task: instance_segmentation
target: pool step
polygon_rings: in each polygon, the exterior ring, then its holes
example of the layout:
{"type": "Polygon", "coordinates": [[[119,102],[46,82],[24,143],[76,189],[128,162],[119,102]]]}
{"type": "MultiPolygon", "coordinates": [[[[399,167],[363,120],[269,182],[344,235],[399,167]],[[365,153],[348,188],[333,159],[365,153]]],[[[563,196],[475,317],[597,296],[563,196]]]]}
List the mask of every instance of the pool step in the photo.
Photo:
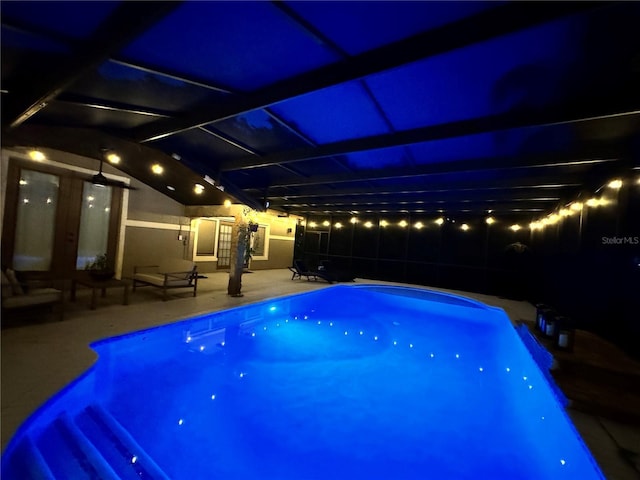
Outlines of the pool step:
{"type": "Polygon", "coordinates": [[[123,479],[128,478],[136,480],[143,478],[148,478],[156,480],[169,480],[169,478],[155,462],[140,446],[133,437],[118,421],[99,405],[90,405],[77,417],[76,422],[81,425],[88,439],[97,446],[110,465],[114,466],[123,479]]]}
{"type": "Polygon", "coordinates": [[[10,480],[98,479],[103,480],[138,480],[142,478],[157,480],[169,480],[169,478],[118,421],[99,405],[90,405],[73,417],[65,412],[54,419],[36,439],[25,437],[17,447],[12,457],[12,465],[3,465],[3,478],[10,480]]]}

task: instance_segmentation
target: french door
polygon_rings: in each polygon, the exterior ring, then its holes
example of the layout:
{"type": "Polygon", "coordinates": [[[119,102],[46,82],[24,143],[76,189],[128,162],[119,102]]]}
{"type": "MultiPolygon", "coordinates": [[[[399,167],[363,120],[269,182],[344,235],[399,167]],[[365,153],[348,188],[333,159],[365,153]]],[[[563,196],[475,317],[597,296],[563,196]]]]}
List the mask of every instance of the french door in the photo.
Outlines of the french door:
{"type": "Polygon", "coordinates": [[[7,174],[7,185],[2,240],[2,264],[19,271],[65,278],[77,270],[81,270],[98,255],[106,254],[111,267],[114,268],[122,200],[122,189],[95,185],[76,172],[11,158],[7,174]]]}
{"type": "Polygon", "coordinates": [[[217,255],[218,259],[217,265],[217,269],[230,269],[231,250],[232,238],[233,224],[229,223],[221,222],[219,231],[217,255]]]}

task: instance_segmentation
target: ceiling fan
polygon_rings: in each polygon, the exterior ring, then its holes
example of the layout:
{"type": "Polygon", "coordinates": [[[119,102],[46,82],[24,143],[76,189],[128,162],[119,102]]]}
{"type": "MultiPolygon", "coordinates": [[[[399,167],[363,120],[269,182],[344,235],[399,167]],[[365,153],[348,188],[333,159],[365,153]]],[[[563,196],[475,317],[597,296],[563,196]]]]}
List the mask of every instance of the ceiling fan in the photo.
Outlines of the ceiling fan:
{"type": "Polygon", "coordinates": [[[90,181],[95,185],[102,186],[110,186],[122,188],[132,190],[138,190],[134,187],[132,187],[121,181],[117,180],[113,180],[106,177],[102,172],[104,159],[100,157],[100,164],[98,173],[92,176],[90,181]]]}

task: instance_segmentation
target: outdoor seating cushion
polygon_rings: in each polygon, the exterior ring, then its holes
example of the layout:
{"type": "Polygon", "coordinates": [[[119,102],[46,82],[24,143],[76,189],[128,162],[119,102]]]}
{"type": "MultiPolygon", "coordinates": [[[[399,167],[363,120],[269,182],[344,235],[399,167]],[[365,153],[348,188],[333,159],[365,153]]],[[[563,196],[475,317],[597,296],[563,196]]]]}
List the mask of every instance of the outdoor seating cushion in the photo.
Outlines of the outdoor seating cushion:
{"type": "Polygon", "coordinates": [[[136,266],[134,269],[134,280],[160,287],[189,287],[193,285],[194,263],[191,261],[180,259],[165,259],[160,265],[150,266],[136,266]]]}
{"type": "Polygon", "coordinates": [[[29,290],[28,294],[7,296],[2,299],[2,306],[9,309],[14,308],[18,308],[39,305],[56,303],[62,300],[62,291],[54,288],[35,288],[29,290]]]}
{"type": "MultiPolygon", "coordinates": [[[[141,281],[160,287],[165,286],[165,274],[159,273],[136,273],[133,279],[141,281]]],[[[188,276],[181,273],[180,275],[167,274],[167,279],[166,286],[168,287],[191,286],[191,272],[188,272],[188,276]]]]}
{"type": "MultiPolygon", "coordinates": [[[[14,270],[8,268],[6,271],[6,278],[8,279],[13,296],[14,295],[23,295],[24,291],[22,287],[15,274],[14,270]]],[[[3,285],[4,283],[4,277],[3,279],[3,285]]]]}

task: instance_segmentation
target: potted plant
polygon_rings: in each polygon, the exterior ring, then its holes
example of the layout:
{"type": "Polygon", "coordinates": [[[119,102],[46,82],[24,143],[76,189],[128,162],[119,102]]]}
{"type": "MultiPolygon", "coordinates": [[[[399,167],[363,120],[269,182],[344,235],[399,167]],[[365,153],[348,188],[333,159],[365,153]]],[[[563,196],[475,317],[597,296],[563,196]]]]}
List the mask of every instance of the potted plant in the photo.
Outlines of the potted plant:
{"type": "Polygon", "coordinates": [[[115,272],[109,267],[106,253],[101,255],[96,256],[94,260],[86,264],[85,268],[89,273],[90,276],[97,280],[105,280],[109,279],[113,276],[115,272]]]}

